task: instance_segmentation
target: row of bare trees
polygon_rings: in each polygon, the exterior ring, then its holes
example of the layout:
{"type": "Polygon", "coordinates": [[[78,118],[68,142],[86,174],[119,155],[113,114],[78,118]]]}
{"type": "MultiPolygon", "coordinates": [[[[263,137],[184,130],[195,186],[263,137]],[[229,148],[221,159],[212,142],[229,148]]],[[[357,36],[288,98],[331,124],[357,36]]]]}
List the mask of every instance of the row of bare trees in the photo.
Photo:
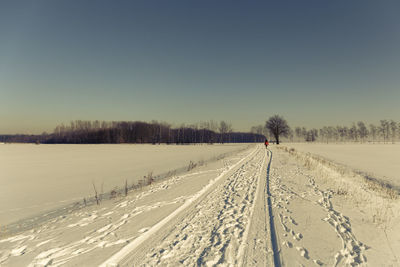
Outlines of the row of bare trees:
{"type": "Polygon", "coordinates": [[[262,142],[265,136],[249,133],[233,132],[232,126],[229,122],[221,121],[218,123],[214,121],[202,122],[196,124],[186,125],[183,124],[178,127],[172,127],[169,123],[153,121],[152,122],[130,121],[115,121],[111,122],[103,121],[86,121],[78,120],[72,122],[68,125],[61,124],[55,128],[54,133],[43,143],[89,143],[93,144],[98,143],[168,143],[184,144],[187,143],[225,143],[258,142],[262,142]]]}
{"type": "Polygon", "coordinates": [[[330,142],[383,142],[385,143],[398,141],[400,138],[400,124],[393,120],[386,120],[380,120],[379,125],[371,124],[368,125],[362,121],[352,124],[350,127],[346,126],[325,126],[319,129],[308,129],[304,127],[296,127],[293,133],[290,134],[291,141],[305,141],[312,142],[316,141],[329,143],[330,142]]]}
{"type": "Polygon", "coordinates": [[[250,132],[261,135],[274,138],[278,144],[280,136],[287,138],[287,141],[303,142],[301,141],[314,142],[316,141],[329,143],[330,142],[382,142],[386,143],[391,142],[393,143],[400,140],[400,123],[393,120],[388,120],[386,119],[380,120],[378,125],[372,124],[367,124],[362,121],[352,124],[350,127],[346,126],[325,126],[319,129],[314,128],[308,129],[305,127],[295,127],[294,132],[289,126],[284,118],[278,115],[274,115],[267,120],[265,125],[260,125],[251,127],[250,132]]]}
{"type": "Polygon", "coordinates": [[[44,133],[40,135],[0,135],[0,142],[48,143],[68,143],[83,144],[87,143],[91,144],[104,143],[172,143],[180,144],[193,143],[230,143],[253,142],[262,142],[265,137],[261,134],[249,133],[233,132],[232,124],[225,121],[216,122],[212,120],[188,125],[183,124],[177,127],[172,127],[169,123],[153,121],[152,122],[130,121],[92,121],[76,120],[67,125],[63,124],[56,127],[52,134],[44,133]]]}
{"type": "Polygon", "coordinates": [[[50,136],[49,134],[45,133],[44,133],[40,135],[27,135],[21,134],[9,135],[11,134],[4,135],[0,135],[0,143],[42,143],[46,141],[50,136]]]}

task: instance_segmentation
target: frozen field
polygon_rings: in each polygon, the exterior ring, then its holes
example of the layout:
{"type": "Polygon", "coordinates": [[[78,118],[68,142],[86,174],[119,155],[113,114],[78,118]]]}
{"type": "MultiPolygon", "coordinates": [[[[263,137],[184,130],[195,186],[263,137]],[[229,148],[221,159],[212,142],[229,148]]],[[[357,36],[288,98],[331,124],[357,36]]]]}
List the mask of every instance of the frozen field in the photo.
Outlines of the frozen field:
{"type": "Polygon", "coordinates": [[[122,188],[127,178],[129,184],[135,183],[144,176],[151,172],[155,175],[160,174],[180,168],[188,166],[190,161],[196,162],[213,158],[222,154],[240,150],[250,145],[247,144],[238,144],[190,145],[186,146],[166,145],[42,145],[20,144],[1,144],[0,149],[0,226],[22,218],[78,200],[88,196],[93,196],[93,181],[100,192],[102,184],[105,193],[117,186],[122,188]]]}
{"type": "Polygon", "coordinates": [[[349,266],[399,266],[400,236],[400,199],[396,196],[385,195],[363,185],[365,180],[344,175],[318,161],[311,163],[314,168],[304,167],[309,157],[303,153],[290,153],[282,146],[272,146],[267,150],[260,144],[229,156],[145,187],[140,190],[132,190],[128,195],[102,201],[99,206],[91,205],[62,214],[26,230],[15,233],[0,232],[0,265],[9,266],[165,266],[349,266]]]}
{"type": "Polygon", "coordinates": [[[350,167],[357,170],[371,174],[375,177],[390,183],[396,187],[400,187],[400,144],[309,144],[299,143],[297,144],[286,144],[286,146],[294,148],[302,152],[308,152],[325,157],[336,162],[350,167]]]}

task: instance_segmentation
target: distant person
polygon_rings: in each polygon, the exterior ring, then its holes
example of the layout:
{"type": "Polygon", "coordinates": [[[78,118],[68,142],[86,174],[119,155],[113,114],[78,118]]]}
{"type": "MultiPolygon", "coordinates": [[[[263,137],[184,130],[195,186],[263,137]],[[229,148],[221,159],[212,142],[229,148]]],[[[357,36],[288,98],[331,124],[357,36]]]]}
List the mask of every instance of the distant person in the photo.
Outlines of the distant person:
{"type": "Polygon", "coordinates": [[[269,143],[267,139],[266,138],[264,143],[266,148],[268,147],[269,143]]]}

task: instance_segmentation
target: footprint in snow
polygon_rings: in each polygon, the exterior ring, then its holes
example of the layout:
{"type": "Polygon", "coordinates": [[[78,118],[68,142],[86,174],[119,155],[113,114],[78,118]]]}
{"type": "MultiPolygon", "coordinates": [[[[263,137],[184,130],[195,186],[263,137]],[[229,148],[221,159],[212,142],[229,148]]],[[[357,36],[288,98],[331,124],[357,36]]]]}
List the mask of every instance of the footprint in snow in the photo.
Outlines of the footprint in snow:
{"type": "Polygon", "coordinates": [[[143,233],[149,230],[150,228],[151,227],[146,227],[144,228],[143,228],[137,231],[140,233],[143,233]]]}
{"type": "Polygon", "coordinates": [[[313,260],[313,261],[316,265],[320,266],[324,265],[322,264],[324,263],[319,260],[313,260]]]}
{"type": "Polygon", "coordinates": [[[283,243],[282,241],[282,245],[286,245],[288,248],[292,248],[293,246],[293,244],[292,243],[288,241],[284,241],[283,243]]]}
{"type": "Polygon", "coordinates": [[[296,247],[296,248],[300,253],[301,256],[307,259],[309,259],[308,252],[305,248],[301,247],[296,247]]]}
{"type": "Polygon", "coordinates": [[[23,247],[16,248],[12,250],[11,251],[11,255],[14,256],[19,256],[24,254],[26,250],[27,246],[21,246],[23,247]]]}

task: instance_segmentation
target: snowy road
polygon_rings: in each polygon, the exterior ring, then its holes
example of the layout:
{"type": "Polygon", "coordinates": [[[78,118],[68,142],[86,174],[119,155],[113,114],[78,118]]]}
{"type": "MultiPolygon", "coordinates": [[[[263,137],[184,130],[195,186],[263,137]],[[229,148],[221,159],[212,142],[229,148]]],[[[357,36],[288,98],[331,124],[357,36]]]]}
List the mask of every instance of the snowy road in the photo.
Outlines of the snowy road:
{"type": "Polygon", "coordinates": [[[264,198],[259,198],[261,188],[265,187],[265,179],[261,179],[265,170],[266,152],[264,148],[258,147],[254,151],[230,168],[227,172],[223,173],[204,188],[168,217],[168,221],[161,221],[163,228],[153,238],[154,230],[160,229],[159,225],[155,225],[141,241],[140,246],[134,242],[105,262],[103,266],[127,265],[164,266],[172,266],[178,263],[188,266],[201,265],[207,266],[224,263],[230,265],[267,265],[269,241],[265,220],[253,225],[252,217],[259,217],[260,211],[265,219],[266,205],[264,198]],[[261,253],[248,253],[255,247],[261,249],[261,253]],[[255,215],[257,203],[260,208],[255,215]]]}
{"type": "Polygon", "coordinates": [[[11,266],[255,266],[396,266],[400,264],[395,253],[400,247],[398,199],[387,199],[366,188],[355,180],[330,171],[325,174],[319,170],[327,170],[325,166],[311,168],[294,155],[276,147],[267,150],[260,145],[197,169],[180,176],[175,176],[128,195],[102,202],[100,206],[92,206],[59,217],[34,229],[0,239],[0,266],[11,266]]]}

